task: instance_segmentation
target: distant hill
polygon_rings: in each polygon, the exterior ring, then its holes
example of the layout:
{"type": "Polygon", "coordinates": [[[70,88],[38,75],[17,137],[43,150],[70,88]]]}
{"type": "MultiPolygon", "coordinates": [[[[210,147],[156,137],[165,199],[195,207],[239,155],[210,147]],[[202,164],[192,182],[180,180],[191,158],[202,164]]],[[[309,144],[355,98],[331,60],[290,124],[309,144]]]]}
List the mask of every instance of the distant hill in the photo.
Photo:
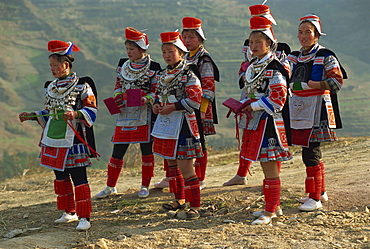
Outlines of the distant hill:
{"type": "MultiPolygon", "coordinates": [[[[125,56],[124,39],[124,29],[129,26],[139,29],[148,29],[149,40],[151,44],[149,51],[153,59],[164,65],[161,55],[159,33],[181,28],[181,19],[185,16],[195,16],[203,20],[203,27],[207,38],[206,47],[212,54],[221,71],[221,82],[217,84],[217,95],[220,123],[217,129],[220,134],[208,139],[209,143],[213,148],[235,146],[234,131],[234,120],[224,118],[226,110],[220,103],[230,96],[238,97],[237,76],[238,68],[242,58],[240,51],[243,43],[249,32],[249,5],[259,4],[263,1],[241,0],[228,1],[218,0],[185,0],[181,1],[159,0],[67,0],[63,1],[51,0],[2,0],[0,6],[0,109],[3,114],[0,119],[0,149],[7,152],[24,151],[34,153],[38,151],[37,145],[41,130],[34,123],[20,124],[17,119],[19,111],[41,110],[43,102],[43,83],[53,78],[49,71],[47,44],[49,40],[58,39],[75,42],[81,49],[81,53],[75,53],[76,61],[73,66],[80,76],[89,75],[94,79],[98,87],[100,108],[95,128],[98,144],[98,151],[103,157],[101,164],[105,163],[111,152],[110,138],[114,127],[114,117],[109,115],[102,101],[111,95],[115,79],[115,69],[119,58],[125,56]]],[[[294,51],[300,47],[296,36],[299,17],[314,12],[321,17],[324,31],[328,35],[320,40],[322,44],[335,51],[349,74],[350,79],[345,82],[345,86],[339,95],[344,128],[339,134],[343,136],[353,136],[368,135],[369,125],[366,118],[370,115],[369,100],[369,50],[367,46],[370,1],[364,0],[325,0],[298,1],[272,0],[268,3],[278,24],[274,29],[277,39],[289,43],[294,51]]]]}

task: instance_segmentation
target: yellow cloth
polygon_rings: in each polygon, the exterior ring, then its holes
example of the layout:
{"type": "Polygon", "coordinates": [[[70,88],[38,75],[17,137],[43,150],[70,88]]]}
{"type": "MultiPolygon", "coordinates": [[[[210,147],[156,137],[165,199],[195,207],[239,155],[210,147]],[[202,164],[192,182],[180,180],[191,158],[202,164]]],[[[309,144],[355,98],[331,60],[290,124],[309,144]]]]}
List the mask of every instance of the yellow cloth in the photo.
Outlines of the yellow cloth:
{"type": "Polygon", "coordinates": [[[189,52],[189,57],[193,57],[199,50],[202,46],[202,44],[198,46],[199,47],[194,50],[189,52]]]}
{"type": "Polygon", "coordinates": [[[200,109],[200,111],[206,113],[209,102],[209,99],[205,98],[202,98],[200,109]]]}

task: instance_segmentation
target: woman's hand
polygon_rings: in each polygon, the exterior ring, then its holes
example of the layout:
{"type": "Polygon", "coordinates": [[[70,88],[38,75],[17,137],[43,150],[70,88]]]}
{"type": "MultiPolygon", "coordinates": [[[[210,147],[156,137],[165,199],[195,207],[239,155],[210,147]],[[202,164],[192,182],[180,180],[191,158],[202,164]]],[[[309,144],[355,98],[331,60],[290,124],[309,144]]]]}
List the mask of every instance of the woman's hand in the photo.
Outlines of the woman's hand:
{"type": "Polygon", "coordinates": [[[152,107],[152,110],[154,114],[158,114],[161,107],[159,103],[155,103],[152,107]]]}
{"type": "Polygon", "coordinates": [[[149,102],[150,102],[148,98],[144,97],[143,98],[142,96],[141,101],[145,106],[145,104],[149,104],[149,102]]]}
{"type": "Polygon", "coordinates": [[[65,113],[64,112],[63,117],[64,117],[68,119],[69,120],[77,119],[78,115],[78,112],[76,111],[69,111],[65,113]]]}
{"type": "Polygon", "coordinates": [[[307,84],[309,87],[316,89],[321,89],[321,85],[319,81],[317,81],[309,80],[307,84]]]}
{"type": "Polygon", "coordinates": [[[175,105],[165,105],[163,106],[159,109],[159,113],[163,115],[170,114],[171,112],[176,110],[176,109],[175,105]]]}
{"type": "Polygon", "coordinates": [[[200,111],[201,123],[204,123],[205,118],[206,114],[207,113],[201,112],[200,111]]]}
{"type": "Polygon", "coordinates": [[[25,121],[33,119],[30,117],[23,117],[25,116],[29,116],[33,115],[33,113],[27,112],[23,112],[19,114],[19,118],[20,122],[24,122],[25,121]]]}
{"type": "Polygon", "coordinates": [[[247,111],[250,113],[254,111],[253,110],[251,106],[249,105],[248,105],[241,110],[242,112],[247,111]]]}
{"type": "Polygon", "coordinates": [[[117,105],[119,106],[123,104],[123,98],[122,94],[118,94],[115,98],[114,96],[114,99],[117,105]]]}

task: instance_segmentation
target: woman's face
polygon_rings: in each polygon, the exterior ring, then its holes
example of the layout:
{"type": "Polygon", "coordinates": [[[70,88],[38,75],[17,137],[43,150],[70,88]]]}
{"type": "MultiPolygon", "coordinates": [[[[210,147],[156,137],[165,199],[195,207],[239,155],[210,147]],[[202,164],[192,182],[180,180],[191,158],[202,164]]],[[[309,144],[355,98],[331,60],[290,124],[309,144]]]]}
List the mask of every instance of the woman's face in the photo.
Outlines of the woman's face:
{"type": "Polygon", "coordinates": [[[49,58],[50,65],[50,69],[52,73],[52,75],[56,78],[62,78],[68,75],[69,73],[69,66],[68,62],[64,62],[64,63],[59,62],[56,58],[52,57],[49,58]]]}
{"type": "Polygon", "coordinates": [[[298,31],[298,33],[297,38],[298,38],[300,43],[303,48],[308,48],[316,44],[318,40],[318,38],[316,34],[315,33],[315,29],[314,25],[309,22],[304,22],[299,26],[298,31]]]}
{"type": "Polygon", "coordinates": [[[251,52],[252,50],[253,55],[261,59],[269,52],[270,52],[270,47],[264,35],[260,32],[255,32],[251,34],[249,38],[249,45],[251,52]]]}
{"type": "Polygon", "coordinates": [[[184,44],[189,51],[193,51],[198,48],[201,44],[202,42],[201,38],[196,34],[194,33],[197,31],[186,30],[185,32],[184,30],[182,34],[183,38],[184,44]]]}
{"type": "Polygon", "coordinates": [[[129,60],[133,61],[137,61],[143,58],[144,50],[141,49],[136,46],[129,43],[125,45],[126,47],[126,51],[129,58],[129,60]]]}
{"type": "Polygon", "coordinates": [[[162,45],[162,56],[164,60],[168,65],[172,67],[172,68],[176,66],[180,60],[181,60],[182,56],[180,52],[174,44],[166,44],[166,43],[162,45]]]}

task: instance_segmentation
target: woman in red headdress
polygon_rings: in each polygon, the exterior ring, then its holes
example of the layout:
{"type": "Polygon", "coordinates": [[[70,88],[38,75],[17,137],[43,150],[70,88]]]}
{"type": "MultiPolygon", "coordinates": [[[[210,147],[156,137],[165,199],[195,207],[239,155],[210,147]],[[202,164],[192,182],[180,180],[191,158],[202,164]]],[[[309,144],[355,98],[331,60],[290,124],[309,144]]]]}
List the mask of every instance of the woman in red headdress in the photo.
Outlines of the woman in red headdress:
{"type": "MultiPolygon", "coordinates": [[[[202,22],[200,19],[193,17],[184,17],[182,20],[182,24],[183,28],[182,35],[184,41],[184,45],[190,51],[186,53],[185,58],[188,62],[194,63],[198,68],[201,78],[202,90],[203,92],[200,110],[202,125],[200,130],[205,136],[217,134],[214,125],[218,123],[215,101],[215,93],[216,87],[215,82],[220,80],[219,71],[210,54],[205,48],[203,43],[206,39],[201,26],[202,22]]],[[[206,169],[208,161],[208,153],[206,147],[205,140],[202,139],[202,147],[204,156],[196,159],[194,165],[198,177],[200,182],[200,187],[202,190],[205,186],[206,169]]],[[[168,187],[168,175],[167,166],[165,163],[166,177],[162,181],[155,184],[154,186],[158,188],[168,187]]]]}
{"type": "Polygon", "coordinates": [[[57,196],[57,206],[59,210],[64,210],[62,217],[56,220],[55,223],[66,223],[79,220],[79,225],[75,228],[79,231],[83,231],[90,228],[91,198],[90,191],[85,168],[91,166],[90,157],[96,157],[94,137],[92,126],[96,118],[97,106],[97,93],[93,80],[88,77],[79,77],[76,73],[72,71],[72,64],[74,60],[72,53],[80,50],[77,46],[70,42],[66,42],[55,40],[48,43],[48,50],[52,53],[49,57],[51,72],[56,80],[45,82],[45,109],[41,111],[31,112],[22,112],[19,116],[20,121],[33,120],[37,121],[43,128],[43,133],[40,144],[42,149],[41,152],[41,165],[47,167],[54,169],[56,177],[54,181],[54,189],[57,196]],[[73,192],[72,181],[75,188],[73,192]]]}
{"type": "MultiPolygon", "coordinates": [[[[240,161],[239,166],[237,170],[237,174],[229,180],[223,184],[223,186],[242,185],[247,185],[247,176],[250,170],[252,163],[251,161],[240,161]]],[[[247,37],[242,48],[242,52],[244,55],[244,60],[240,66],[239,75],[239,89],[244,89],[244,82],[243,77],[250,62],[253,58],[253,54],[250,49],[249,44],[249,40],[247,37]]],[[[290,66],[288,61],[286,57],[291,51],[289,45],[281,42],[277,42],[277,47],[275,51],[273,51],[278,59],[282,64],[287,71],[290,72],[290,66]]],[[[275,20],[270,10],[269,6],[265,5],[254,5],[249,7],[250,12],[251,16],[258,16],[266,18],[274,24],[277,25],[275,20]]],[[[243,113],[240,116],[239,128],[245,129],[246,121],[246,117],[243,113]]],[[[283,163],[281,161],[278,162],[279,171],[283,163]]],[[[245,92],[242,90],[241,98],[245,98],[245,92]]],[[[278,214],[282,215],[280,208],[278,214]]],[[[285,107],[283,111],[288,110],[285,107]]],[[[287,114],[287,122],[288,120],[288,116],[287,114]]]]}
{"type": "Polygon", "coordinates": [[[252,116],[248,121],[243,133],[243,140],[240,155],[240,164],[246,164],[252,161],[260,161],[264,173],[263,188],[265,199],[265,207],[264,211],[255,212],[255,216],[260,216],[251,224],[268,224],[275,217],[277,208],[280,204],[280,191],[281,185],[279,175],[278,161],[284,161],[289,160],[291,156],[289,152],[282,111],[287,97],[287,82],[288,74],[277,58],[274,52],[277,44],[271,26],[271,21],[263,17],[252,17],[250,21],[250,28],[252,32],[249,37],[249,45],[254,57],[242,78],[244,82],[244,90],[247,96],[241,102],[247,105],[241,110],[249,112],[252,116]]]}
{"type": "Polygon", "coordinates": [[[302,47],[299,51],[295,51],[290,54],[288,58],[292,65],[292,71],[290,81],[290,87],[293,93],[290,103],[290,123],[292,135],[292,144],[302,146],[302,158],[306,168],[306,178],[305,185],[306,191],[309,195],[299,200],[303,204],[298,208],[303,211],[313,211],[322,207],[322,202],[327,201],[328,197],[326,193],[325,182],[325,172],[320,143],[328,141],[333,141],[337,140],[336,134],[334,129],[342,128],[338,105],[337,92],[343,87],[343,79],[346,79],[346,73],[340,64],[335,54],[318,43],[319,38],[324,35],[319,17],[313,14],[309,14],[301,18],[298,30],[298,38],[302,47]]]}
{"type": "Polygon", "coordinates": [[[185,209],[186,202],[190,202],[190,209],[186,214],[188,219],[195,219],[200,217],[200,189],[199,180],[195,172],[193,165],[193,159],[203,156],[199,130],[199,111],[202,95],[202,91],[200,81],[195,73],[197,69],[194,64],[190,64],[183,58],[188,49],[184,46],[180,33],[176,32],[168,32],[160,34],[162,42],[162,54],[163,58],[167,64],[166,68],[158,73],[157,95],[153,110],[158,116],[152,131],[152,136],[154,137],[153,148],[153,152],[167,160],[169,169],[169,182],[170,192],[174,193],[175,197],[175,201],[162,206],[165,211],[173,211],[185,209]]]}
{"type": "Polygon", "coordinates": [[[116,82],[114,89],[114,100],[120,108],[117,118],[116,125],[112,139],[114,145],[112,155],[108,164],[108,176],[106,186],[102,191],[95,195],[96,198],[104,198],[112,194],[117,193],[116,186],[118,179],[124,163],[123,158],[130,144],[139,143],[142,155],[142,177],[141,188],[137,195],[141,198],[145,198],[149,196],[149,187],[151,179],[154,175],[154,156],[152,150],[152,140],[150,134],[154,118],[151,107],[154,100],[154,90],[156,87],[156,73],[160,69],[160,65],[152,60],[146,50],[149,48],[148,35],[128,26],[125,31],[126,41],[125,40],[126,51],[129,58],[121,58],[118,64],[116,82]]]}

